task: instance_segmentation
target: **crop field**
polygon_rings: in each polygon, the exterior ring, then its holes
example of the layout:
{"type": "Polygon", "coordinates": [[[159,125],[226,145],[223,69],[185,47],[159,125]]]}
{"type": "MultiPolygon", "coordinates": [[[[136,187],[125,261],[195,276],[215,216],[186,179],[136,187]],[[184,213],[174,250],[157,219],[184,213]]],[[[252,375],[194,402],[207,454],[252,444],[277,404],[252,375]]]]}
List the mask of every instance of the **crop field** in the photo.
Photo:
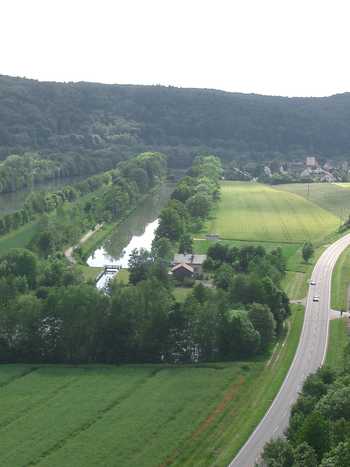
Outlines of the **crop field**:
{"type": "Polygon", "coordinates": [[[259,184],[236,182],[222,182],[221,199],[214,217],[210,220],[207,228],[210,233],[218,233],[223,239],[289,243],[302,243],[309,240],[318,241],[335,230],[339,225],[339,219],[332,213],[296,194],[259,184]]]}
{"type": "Polygon", "coordinates": [[[265,412],[284,378],[296,349],[303,320],[302,310],[296,309],[291,318],[293,324],[284,345],[279,341],[272,358],[259,359],[255,361],[191,366],[134,365],[126,366],[56,366],[0,365],[0,465],[8,467],[26,466],[59,467],[66,465],[77,467],[102,466],[136,466],[182,465],[220,466],[226,465],[248,436],[265,412]]]}
{"type": "Polygon", "coordinates": [[[350,183],[318,183],[304,184],[295,183],[297,184],[278,185],[278,189],[281,190],[299,195],[308,200],[327,210],[340,218],[338,222],[338,227],[340,223],[340,219],[343,221],[348,218],[350,211],[350,183]]]}

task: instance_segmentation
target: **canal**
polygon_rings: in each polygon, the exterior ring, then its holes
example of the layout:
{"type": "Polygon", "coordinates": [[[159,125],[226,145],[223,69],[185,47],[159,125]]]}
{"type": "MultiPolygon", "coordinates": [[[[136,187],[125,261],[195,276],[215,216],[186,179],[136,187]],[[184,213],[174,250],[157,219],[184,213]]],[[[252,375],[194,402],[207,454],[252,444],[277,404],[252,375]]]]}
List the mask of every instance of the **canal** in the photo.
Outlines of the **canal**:
{"type": "MultiPolygon", "coordinates": [[[[92,267],[104,267],[108,265],[118,266],[118,268],[127,268],[129,259],[132,251],[136,248],[150,250],[158,224],[158,218],[161,210],[166,204],[169,199],[174,188],[174,185],[168,184],[164,184],[154,193],[141,202],[124,222],[116,227],[112,234],[93,252],[87,260],[87,264],[92,267]]],[[[111,272],[102,276],[97,283],[97,287],[101,289],[105,287],[110,279],[114,274],[111,272]]]]}

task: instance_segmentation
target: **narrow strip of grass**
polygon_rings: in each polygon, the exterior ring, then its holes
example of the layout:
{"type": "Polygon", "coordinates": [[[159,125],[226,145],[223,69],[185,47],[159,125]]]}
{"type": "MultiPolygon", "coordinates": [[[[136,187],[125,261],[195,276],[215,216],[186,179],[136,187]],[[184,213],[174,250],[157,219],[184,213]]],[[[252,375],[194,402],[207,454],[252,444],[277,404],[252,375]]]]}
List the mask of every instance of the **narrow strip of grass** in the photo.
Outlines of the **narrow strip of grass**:
{"type": "Polygon", "coordinates": [[[291,300],[301,300],[306,297],[307,291],[307,278],[305,273],[299,272],[287,271],[285,276],[282,281],[282,287],[290,299],[291,300]]]}
{"type": "Polygon", "coordinates": [[[350,246],[343,251],[343,252],[338,259],[332,275],[331,303],[331,308],[338,310],[347,311],[348,292],[348,288],[350,284],[350,246]]]}
{"type": "Polygon", "coordinates": [[[338,370],[342,369],[344,360],[344,350],[346,346],[349,342],[349,337],[347,329],[347,317],[342,319],[338,319],[330,321],[329,337],[326,358],[325,364],[330,367],[338,370]]]}

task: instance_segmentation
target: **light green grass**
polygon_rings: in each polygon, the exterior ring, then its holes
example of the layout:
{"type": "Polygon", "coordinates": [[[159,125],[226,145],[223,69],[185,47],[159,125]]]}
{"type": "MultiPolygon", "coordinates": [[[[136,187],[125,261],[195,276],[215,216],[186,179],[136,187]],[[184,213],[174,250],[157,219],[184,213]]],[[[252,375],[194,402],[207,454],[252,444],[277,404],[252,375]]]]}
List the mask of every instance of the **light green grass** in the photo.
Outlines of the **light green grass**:
{"type": "Polygon", "coordinates": [[[182,303],[184,303],[189,294],[193,291],[193,289],[189,287],[175,287],[174,291],[173,289],[173,294],[177,302],[182,303]]]}
{"type": "Polygon", "coordinates": [[[291,300],[300,300],[306,297],[307,291],[307,278],[305,273],[295,272],[291,271],[287,271],[285,276],[282,281],[282,285],[283,289],[291,300]]]}
{"type": "Polygon", "coordinates": [[[325,364],[335,369],[342,369],[344,360],[344,351],[346,346],[349,342],[349,337],[346,324],[348,318],[344,318],[330,321],[329,337],[325,364]]]}
{"type": "Polygon", "coordinates": [[[221,186],[221,198],[214,216],[208,223],[207,230],[212,233],[218,233],[223,239],[244,240],[286,243],[302,243],[306,241],[318,241],[335,230],[339,225],[339,220],[335,215],[295,194],[260,184],[237,182],[223,182],[221,186]]]}
{"type": "Polygon", "coordinates": [[[292,316],[293,325],[284,346],[279,343],[277,351],[267,366],[267,358],[249,362],[240,362],[220,364],[172,366],[153,365],[107,366],[62,366],[0,365],[0,394],[1,400],[0,423],[1,436],[0,449],[0,464],[8,466],[31,465],[58,467],[74,465],[75,467],[104,466],[153,466],[172,461],[174,465],[226,465],[234,455],[263,415],[280,386],[293,358],[301,328],[302,314],[300,310],[292,316]]]}
{"type": "Polygon", "coordinates": [[[340,224],[340,217],[343,221],[350,215],[350,189],[349,191],[350,184],[344,183],[313,183],[309,184],[309,191],[308,188],[308,184],[297,184],[278,185],[278,189],[281,190],[299,195],[325,209],[337,216],[339,218],[338,227],[340,224]]]}
{"type": "Polygon", "coordinates": [[[91,266],[77,264],[76,267],[78,272],[81,272],[83,275],[85,280],[88,281],[94,281],[98,275],[103,269],[104,268],[100,268],[90,267],[91,266]]]}
{"type": "Polygon", "coordinates": [[[338,259],[333,272],[332,278],[331,301],[331,308],[338,310],[347,311],[348,291],[350,284],[350,247],[347,247],[342,253],[338,259]]]}
{"type": "Polygon", "coordinates": [[[38,231],[38,227],[37,222],[33,222],[25,225],[20,228],[0,237],[0,256],[5,254],[12,248],[23,248],[27,247],[34,237],[38,231]]]}
{"type": "Polygon", "coordinates": [[[118,284],[122,284],[127,285],[129,282],[129,278],[130,274],[128,270],[126,269],[121,269],[117,274],[115,279],[118,284]]]}

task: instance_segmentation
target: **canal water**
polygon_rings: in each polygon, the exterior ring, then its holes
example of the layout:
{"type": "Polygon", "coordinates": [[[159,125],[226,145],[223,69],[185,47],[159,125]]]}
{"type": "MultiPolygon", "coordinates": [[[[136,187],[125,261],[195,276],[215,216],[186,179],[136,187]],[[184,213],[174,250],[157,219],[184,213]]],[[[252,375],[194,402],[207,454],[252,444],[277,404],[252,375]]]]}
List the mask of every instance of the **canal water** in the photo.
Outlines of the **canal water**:
{"type": "MultiPolygon", "coordinates": [[[[117,226],[113,233],[93,252],[87,260],[87,264],[92,267],[104,267],[107,265],[113,265],[119,268],[127,268],[129,259],[133,250],[142,248],[150,250],[159,222],[158,218],[161,210],[165,206],[175,186],[166,183],[156,192],[148,197],[142,202],[137,207],[121,225],[117,226]]],[[[97,283],[97,287],[101,289],[105,287],[110,279],[114,274],[110,273],[102,276],[97,283]]]]}
{"type": "Polygon", "coordinates": [[[53,180],[37,184],[31,189],[25,189],[10,193],[0,193],[0,217],[6,214],[14,212],[22,208],[27,197],[31,191],[37,191],[41,190],[46,191],[53,191],[57,190],[62,187],[69,184],[73,184],[79,182],[83,177],[76,176],[78,177],[67,177],[53,180]]]}

